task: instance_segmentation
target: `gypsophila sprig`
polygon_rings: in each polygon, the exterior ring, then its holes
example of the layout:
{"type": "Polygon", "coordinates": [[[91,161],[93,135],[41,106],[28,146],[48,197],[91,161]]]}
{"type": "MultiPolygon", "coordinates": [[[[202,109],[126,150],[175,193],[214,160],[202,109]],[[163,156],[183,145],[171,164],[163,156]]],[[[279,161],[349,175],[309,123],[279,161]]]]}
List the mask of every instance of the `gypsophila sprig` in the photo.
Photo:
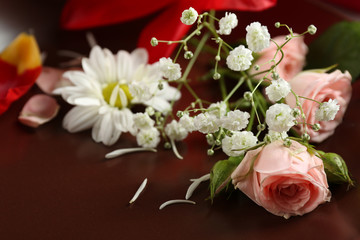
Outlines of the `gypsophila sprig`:
{"type": "Polygon", "coordinates": [[[279,79],[271,81],[271,85],[266,88],[265,89],[267,95],[270,101],[276,102],[285,97],[290,93],[291,88],[289,83],[283,79],[281,78],[279,78],[279,79]]]}
{"type": "Polygon", "coordinates": [[[190,7],[189,9],[183,11],[182,14],[181,19],[180,17],[181,22],[187,25],[191,25],[194,24],[198,17],[198,13],[194,8],[190,7]]]}
{"type": "Polygon", "coordinates": [[[336,115],[340,108],[340,107],[336,99],[329,99],[328,102],[323,102],[319,107],[315,114],[316,119],[319,121],[329,121],[334,119],[336,115]]]}
{"type": "Polygon", "coordinates": [[[266,26],[262,26],[259,22],[254,22],[252,23],[246,27],[247,34],[246,35],[246,41],[248,45],[248,48],[254,52],[259,52],[268,47],[269,47],[270,43],[270,35],[266,26]]]}
{"type": "Polygon", "coordinates": [[[225,136],[225,137],[222,141],[222,149],[226,155],[231,156],[238,156],[245,152],[246,149],[252,147],[256,145],[258,140],[256,136],[251,132],[247,131],[245,131],[239,132],[237,131],[232,133],[232,136],[225,136]]]}
{"type": "Polygon", "coordinates": [[[216,32],[222,35],[230,35],[232,30],[233,29],[238,25],[238,21],[237,17],[234,13],[230,13],[226,12],[224,17],[221,18],[219,22],[219,30],[216,32]]]}
{"type": "Polygon", "coordinates": [[[181,68],[179,64],[178,63],[174,63],[172,59],[170,58],[161,58],[159,61],[161,71],[164,77],[170,81],[174,81],[180,79],[181,77],[181,68]]]}
{"type": "Polygon", "coordinates": [[[226,63],[229,69],[230,69],[234,71],[244,71],[249,69],[252,63],[253,58],[251,50],[245,48],[242,44],[234,49],[230,52],[226,59],[226,63]]]}
{"type": "Polygon", "coordinates": [[[279,104],[275,104],[270,107],[269,108],[266,112],[266,123],[269,127],[269,131],[270,130],[278,132],[287,132],[293,125],[294,127],[294,121],[295,119],[292,114],[292,110],[290,106],[286,104],[281,103],[279,104]]]}

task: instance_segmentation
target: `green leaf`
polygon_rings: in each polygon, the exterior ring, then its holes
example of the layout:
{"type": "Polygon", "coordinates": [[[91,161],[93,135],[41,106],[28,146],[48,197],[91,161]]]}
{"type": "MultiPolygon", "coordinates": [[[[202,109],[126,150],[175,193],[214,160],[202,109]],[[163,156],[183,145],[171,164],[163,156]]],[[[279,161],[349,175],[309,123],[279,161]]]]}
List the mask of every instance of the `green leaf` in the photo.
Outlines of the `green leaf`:
{"type": "Polygon", "coordinates": [[[210,196],[211,200],[221,191],[228,185],[231,179],[231,174],[244,158],[244,154],[236,157],[230,157],[226,160],[222,160],[217,162],[213,167],[211,171],[210,178],[210,196]]]}
{"type": "Polygon", "coordinates": [[[325,68],[338,63],[338,68],[343,71],[348,70],[355,81],[360,75],[360,22],[349,22],[343,21],[332,26],[310,44],[309,49],[309,53],[307,56],[307,64],[306,69],[325,68]]]}
{"type": "Polygon", "coordinates": [[[351,178],[350,178],[347,166],[345,162],[341,156],[335,153],[325,153],[321,151],[318,151],[318,152],[320,156],[323,161],[326,175],[327,175],[328,182],[333,183],[347,183],[352,186],[354,185],[354,184],[351,178]]]}

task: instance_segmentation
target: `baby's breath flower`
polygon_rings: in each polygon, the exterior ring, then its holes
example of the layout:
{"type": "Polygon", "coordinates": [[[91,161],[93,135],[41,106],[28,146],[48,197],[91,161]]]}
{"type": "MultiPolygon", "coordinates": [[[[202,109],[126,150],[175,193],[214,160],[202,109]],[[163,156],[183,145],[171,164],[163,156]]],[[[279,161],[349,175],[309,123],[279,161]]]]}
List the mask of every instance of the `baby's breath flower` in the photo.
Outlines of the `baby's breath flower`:
{"type": "Polygon", "coordinates": [[[179,124],[189,132],[191,132],[195,130],[194,121],[194,119],[187,114],[186,113],[180,118],[179,123],[179,124]]]}
{"type": "Polygon", "coordinates": [[[266,48],[270,45],[270,35],[266,26],[262,26],[259,22],[254,22],[252,23],[246,27],[247,34],[246,35],[246,41],[248,45],[249,49],[255,52],[259,52],[266,48]]]}
{"type": "Polygon", "coordinates": [[[188,134],[188,131],[180,124],[176,120],[172,120],[169,124],[166,125],[165,130],[166,135],[171,139],[178,141],[180,141],[186,138],[188,134]]]}
{"type": "Polygon", "coordinates": [[[247,70],[251,66],[251,62],[253,58],[251,50],[250,50],[246,48],[242,45],[240,45],[232,50],[227,57],[226,61],[227,65],[231,70],[238,71],[243,71],[247,70]]]}
{"type": "Polygon", "coordinates": [[[248,148],[255,146],[257,142],[257,137],[253,135],[253,133],[248,131],[244,131],[240,132],[236,131],[237,132],[233,132],[233,134],[231,137],[227,136],[222,140],[222,149],[226,155],[231,156],[238,156],[241,154],[248,148]],[[233,151],[236,150],[238,151],[233,151]]]}
{"type": "Polygon", "coordinates": [[[248,120],[250,116],[251,115],[247,112],[245,112],[238,110],[233,110],[235,111],[231,111],[225,116],[221,117],[221,118],[220,122],[222,127],[232,131],[239,131],[245,128],[249,122],[248,120]]]}
{"type": "Polygon", "coordinates": [[[218,124],[219,119],[214,115],[207,112],[203,113],[202,113],[194,117],[194,123],[195,129],[205,134],[209,133],[213,133],[217,131],[218,131],[219,127],[219,122],[218,124]]]}
{"type": "Polygon", "coordinates": [[[181,78],[181,68],[179,64],[173,62],[171,58],[166,58],[164,57],[159,60],[160,65],[160,69],[164,77],[168,79],[170,81],[174,81],[180,78],[181,78]]]}
{"type": "Polygon", "coordinates": [[[275,102],[287,96],[290,92],[291,88],[289,83],[283,79],[281,78],[277,79],[279,80],[274,80],[272,81],[270,86],[268,86],[265,90],[267,95],[270,100],[271,101],[275,102]]]}
{"type": "Polygon", "coordinates": [[[316,111],[315,116],[317,121],[327,121],[334,120],[335,117],[340,108],[340,107],[336,99],[329,99],[329,101],[327,102],[323,102],[316,111]]]}
{"type": "Polygon", "coordinates": [[[279,140],[283,140],[287,138],[288,136],[289,135],[285,132],[279,132],[271,130],[269,130],[268,134],[271,138],[271,141],[279,140]]]}
{"type": "Polygon", "coordinates": [[[142,129],[136,136],[137,144],[140,146],[147,148],[154,148],[158,145],[160,141],[159,132],[155,127],[151,127],[153,128],[146,129],[142,129]]]}
{"type": "Polygon", "coordinates": [[[208,108],[208,113],[217,117],[218,118],[219,118],[226,115],[227,110],[227,106],[225,102],[221,101],[222,102],[212,103],[208,108]]]}
{"type": "Polygon", "coordinates": [[[292,114],[292,110],[290,106],[286,104],[275,104],[270,107],[266,112],[266,122],[269,127],[269,130],[272,130],[278,132],[287,132],[293,125],[294,127],[294,121],[295,119],[292,114]]]}
{"type": "Polygon", "coordinates": [[[190,7],[189,9],[183,11],[180,19],[182,23],[188,25],[192,25],[196,21],[198,17],[198,13],[194,8],[190,7]]]}
{"type": "Polygon", "coordinates": [[[147,113],[135,113],[133,117],[134,123],[137,128],[141,130],[149,129],[153,127],[155,123],[153,119],[151,119],[147,113]]]}
{"type": "Polygon", "coordinates": [[[226,12],[224,17],[221,18],[219,22],[219,30],[217,30],[217,34],[218,33],[222,35],[229,35],[234,28],[238,25],[238,21],[237,16],[233,13],[228,13],[226,12]]]}

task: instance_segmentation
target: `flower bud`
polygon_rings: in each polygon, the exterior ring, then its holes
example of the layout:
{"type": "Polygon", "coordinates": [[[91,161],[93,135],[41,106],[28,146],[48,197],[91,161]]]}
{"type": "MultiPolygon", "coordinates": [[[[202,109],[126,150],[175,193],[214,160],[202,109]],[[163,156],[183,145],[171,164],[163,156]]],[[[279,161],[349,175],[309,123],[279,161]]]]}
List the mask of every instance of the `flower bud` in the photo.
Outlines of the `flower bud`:
{"type": "Polygon", "coordinates": [[[154,108],[149,106],[149,107],[146,108],[145,111],[149,116],[153,116],[155,113],[155,112],[154,108]]]}
{"type": "Polygon", "coordinates": [[[304,141],[309,141],[310,139],[310,135],[306,133],[304,133],[301,135],[301,139],[304,141]]]}
{"type": "Polygon", "coordinates": [[[152,47],[153,46],[154,47],[158,45],[158,40],[154,37],[150,39],[152,40],[150,42],[152,47]]]}
{"type": "Polygon", "coordinates": [[[276,28],[279,28],[280,26],[280,22],[276,22],[275,25],[276,28]]]}
{"type": "Polygon", "coordinates": [[[217,146],[220,146],[221,144],[221,142],[218,138],[215,142],[216,147],[217,146]]]}
{"type": "Polygon", "coordinates": [[[316,33],[317,29],[314,25],[310,25],[308,28],[308,30],[309,34],[314,35],[316,33]]]}
{"type": "Polygon", "coordinates": [[[163,83],[159,82],[158,84],[158,88],[159,90],[163,90],[164,86],[163,87],[163,83]]]}
{"type": "Polygon", "coordinates": [[[212,149],[208,149],[207,154],[209,156],[215,155],[214,154],[214,150],[212,149]]]}
{"type": "Polygon", "coordinates": [[[293,107],[292,112],[293,117],[297,118],[301,113],[300,109],[296,108],[294,108],[293,107]]]}
{"type": "Polygon", "coordinates": [[[184,54],[184,58],[188,60],[192,58],[193,57],[193,53],[190,51],[186,51],[184,54]]]}
{"type": "Polygon", "coordinates": [[[257,130],[260,131],[264,131],[266,127],[266,125],[264,124],[261,124],[257,125],[257,130]]]}
{"type": "Polygon", "coordinates": [[[321,129],[321,125],[319,123],[315,123],[317,124],[312,125],[312,129],[315,131],[319,131],[321,129]]]}
{"type": "Polygon", "coordinates": [[[176,115],[178,115],[176,116],[180,118],[184,115],[183,111],[178,111],[176,115]]]}
{"type": "Polygon", "coordinates": [[[220,61],[221,59],[219,55],[218,54],[215,58],[216,61],[220,61]]]}
{"type": "Polygon", "coordinates": [[[165,142],[164,144],[164,148],[167,149],[171,149],[171,144],[169,142],[165,142]]]}
{"type": "Polygon", "coordinates": [[[243,96],[245,100],[250,101],[252,100],[252,93],[250,91],[246,91],[243,96]]]}
{"type": "Polygon", "coordinates": [[[288,138],[284,140],[284,146],[289,148],[290,147],[292,143],[290,139],[289,140],[288,138]]]}
{"type": "Polygon", "coordinates": [[[220,74],[216,72],[215,74],[214,72],[213,79],[216,80],[220,79],[221,75],[220,74]]]}
{"type": "Polygon", "coordinates": [[[257,72],[260,68],[260,66],[256,64],[254,67],[254,68],[257,72]]]}
{"type": "Polygon", "coordinates": [[[328,181],[332,183],[347,183],[351,185],[353,185],[353,181],[351,179],[345,162],[341,156],[335,153],[326,153],[319,151],[321,159],[323,160],[324,166],[328,181]]]}
{"type": "Polygon", "coordinates": [[[279,74],[278,73],[274,71],[271,76],[272,78],[272,79],[276,80],[279,79],[279,74]]]}

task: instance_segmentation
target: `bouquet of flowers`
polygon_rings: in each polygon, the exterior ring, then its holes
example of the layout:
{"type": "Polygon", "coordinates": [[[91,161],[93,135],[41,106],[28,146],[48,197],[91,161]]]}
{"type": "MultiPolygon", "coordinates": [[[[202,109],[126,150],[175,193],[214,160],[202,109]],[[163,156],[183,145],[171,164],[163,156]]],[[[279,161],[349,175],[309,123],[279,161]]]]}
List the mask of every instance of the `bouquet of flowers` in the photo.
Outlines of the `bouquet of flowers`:
{"type": "MultiPolygon", "coordinates": [[[[209,174],[193,180],[183,202],[194,203],[188,200],[200,182],[209,180],[210,197],[211,201],[218,193],[238,188],[255,202],[273,214],[287,218],[308,213],[331,198],[328,183],[345,183],[353,185],[344,160],[335,153],[326,153],[316,149],[310,142],[318,143],[332,135],[341,121],[351,97],[351,76],[348,71],[335,70],[337,66],[333,65],[323,69],[303,70],[308,49],[304,42],[305,34],[316,34],[316,26],[310,25],[302,34],[295,33],[292,28],[276,21],[275,28],[284,28],[284,35],[272,38],[267,27],[258,22],[250,23],[246,28],[246,36],[235,43],[225,41],[224,36],[229,35],[238,24],[237,15],[229,12],[219,19],[213,11],[199,13],[192,6],[179,16],[182,24],[193,27],[193,31],[182,39],[169,41],[156,38],[156,31],[150,43],[156,50],[157,45],[165,44],[179,47],[173,58],[165,56],[150,64],[148,52],[143,47],[130,52],[122,50],[115,54],[96,45],[92,49],[89,57],[81,60],[82,70],[69,70],[62,76],[71,82],[67,85],[55,89],[54,93],[61,94],[65,101],[75,106],[65,116],[62,126],[70,132],[77,132],[91,128],[94,141],[112,146],[126,132],[134,136],[139,147],[117,150],[107,154],[106,158],[118,157],[126,153],[140,151],[155,151],[161,142],[179,158],[184,158],[176,146],[177,141],[181,141],[194,132],[201,132],[209,145],[204,151],[210,156],[221,150],[228,158],[216,163],[209,174]],[[210,54],[212,67],[203,78],[207,81],[217,81],[220,98],[214,102],[200,97],[192,87],[189,76],[203,53],[210,54]],[[188,91],[193,98],[190,104],[183,109],[174,112],[177,101],[181,101],[181,91],[188,91]]],[[[146,184],[146,179],[130,202],[134,201],[146,184]]],[[[169,201],[159,208],[172,203],[180,201],[169,201]]]]}

